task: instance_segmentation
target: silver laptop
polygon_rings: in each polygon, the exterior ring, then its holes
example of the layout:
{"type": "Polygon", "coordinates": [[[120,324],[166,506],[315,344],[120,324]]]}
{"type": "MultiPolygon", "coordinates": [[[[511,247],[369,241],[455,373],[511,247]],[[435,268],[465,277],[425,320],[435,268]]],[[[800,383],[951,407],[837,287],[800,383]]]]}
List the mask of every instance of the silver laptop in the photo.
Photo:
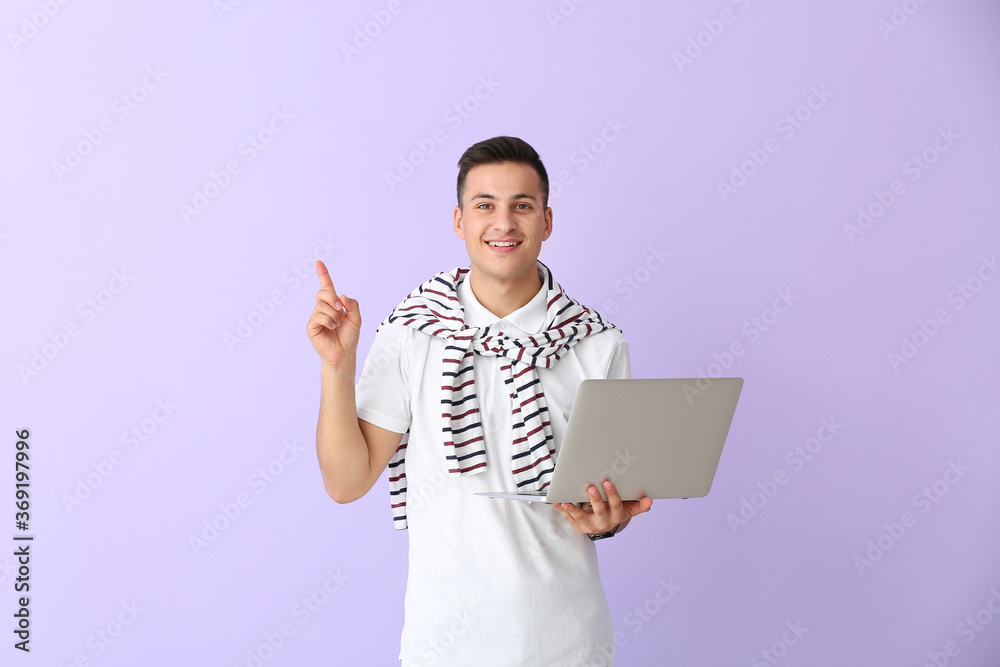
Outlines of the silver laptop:
{"type": "Polygon", "coordinates": [[[485,492],[475,494],[489,497],[549,503],[588,501],[586,490],[589,485],[595,484],[607,500],[601,482],[606,479],[612,480],[623,500],[637,500],[645,496],[655,499],[702,497],[709,493],[743,385],[743,378],[690,379],[588,379],[580,383],[549,487],[542,493],[485,492]]]}

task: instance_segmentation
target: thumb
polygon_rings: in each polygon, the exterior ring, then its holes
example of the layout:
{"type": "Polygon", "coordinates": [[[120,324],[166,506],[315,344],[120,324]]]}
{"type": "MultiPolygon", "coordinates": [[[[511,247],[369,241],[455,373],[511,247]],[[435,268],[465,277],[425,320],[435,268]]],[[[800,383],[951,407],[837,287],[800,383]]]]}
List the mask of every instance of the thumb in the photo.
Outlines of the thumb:
{"type": "Polygon", "coordinates": [[[355,321],[360,321],[359,305],[357,301],[342,293],[339,297],[339,301],[343,307],[345,315],[347,315],[350,320],[355,321]]]}

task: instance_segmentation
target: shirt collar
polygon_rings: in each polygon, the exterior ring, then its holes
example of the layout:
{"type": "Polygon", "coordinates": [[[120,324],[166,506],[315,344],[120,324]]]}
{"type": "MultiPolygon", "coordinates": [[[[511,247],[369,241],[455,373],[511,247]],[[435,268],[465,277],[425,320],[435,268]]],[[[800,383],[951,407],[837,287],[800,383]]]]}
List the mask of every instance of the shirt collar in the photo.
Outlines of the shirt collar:
{"type": "Polygon", "coordinates": [[[503,318],[498,317],[487,309],[479,302],[471,288],[470,280],[468,275],[458,286],[457,295],[465,311],[465,324],[469,327],[483,327],[492,325],[502,320],[517,329],[527,334],[539,333],[543,328],[547,312],[547,292],[543,273],[539,267],[538,272],[542,282],[540,289],[528,303],[503,318]]]}

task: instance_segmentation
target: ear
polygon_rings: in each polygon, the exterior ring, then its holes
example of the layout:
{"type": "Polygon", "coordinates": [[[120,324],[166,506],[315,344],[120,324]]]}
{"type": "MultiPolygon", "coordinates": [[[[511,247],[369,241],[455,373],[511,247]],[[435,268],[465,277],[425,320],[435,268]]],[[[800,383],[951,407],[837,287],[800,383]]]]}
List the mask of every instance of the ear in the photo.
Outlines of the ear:
{"type": "Polygon", "coordinates": [[[551,234],[552,230],[552,225],[553,215],[551,207],[547,207],[545,213],[545,224],[542,237],[543,241],[547,240],[551,234]]]}
{"type": "Polygon", "coordinates": [[[464,228],[462,224],[462,211],[460,206],[456,206],[454,210],[454,231],[459,238],[465,240],[465,235],[464,228]]]}

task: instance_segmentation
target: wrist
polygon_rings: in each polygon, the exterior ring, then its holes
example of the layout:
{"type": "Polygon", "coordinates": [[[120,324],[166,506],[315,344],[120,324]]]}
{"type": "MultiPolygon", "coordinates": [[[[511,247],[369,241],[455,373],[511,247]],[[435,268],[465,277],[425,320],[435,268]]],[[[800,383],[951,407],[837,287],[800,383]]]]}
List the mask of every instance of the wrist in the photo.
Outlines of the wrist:
{"type": "Polygon", "coordinates": [[[338,379],[349,378],[353,385],[356,372],[356,363],[354,359],[351,359],[344,359],[336,364],[324,360],[321,365],[320,373],[322,378],[336,380],[338,379]]]}

